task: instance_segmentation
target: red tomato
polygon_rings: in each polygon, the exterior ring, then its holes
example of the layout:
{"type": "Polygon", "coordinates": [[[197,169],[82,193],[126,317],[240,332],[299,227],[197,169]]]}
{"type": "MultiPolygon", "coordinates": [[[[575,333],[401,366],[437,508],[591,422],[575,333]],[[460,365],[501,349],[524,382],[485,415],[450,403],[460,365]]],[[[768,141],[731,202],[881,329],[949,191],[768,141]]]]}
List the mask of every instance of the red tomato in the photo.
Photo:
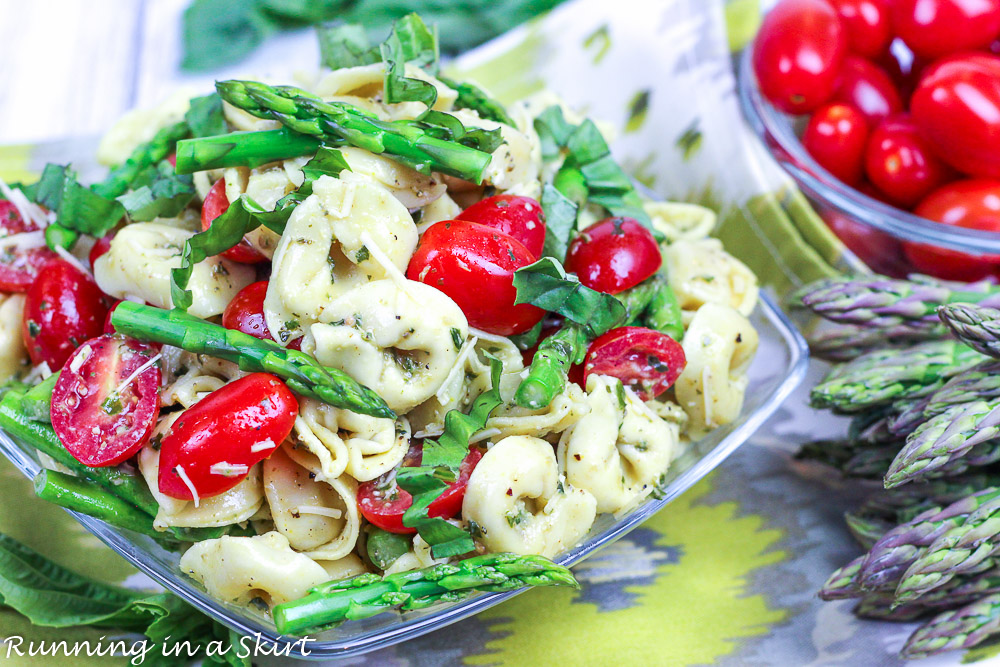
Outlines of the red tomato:
{"type": "Polygon", "coordinates": [[[884,120],[871,134],[865,156],[865,170],[870,181],[893,204],[909,209],[932,191],[954,177],[951,170],[935,156],[924,139],[918,134],[915,126],[907,114],[897,114],[884,120]]]}
{"type": "Polygon", "coordinates": [[[835,91],[840,68],[846,51],[845,32],[834,10],[823,0],[781,0],[765,17],[753,46],[752,65],[763,95],[781,110],[797,114],[812,111],[830,99],[835,91]]]}
{"type": "Polygon", "coordinates": [[[92,247],[88,256],[88,260],[92,270],[97,259],[106,253],[110,250],[111,242],[114,236],[114,233],[109,233],[96,241],[92,247]]]}
{"type": "Polygon", "coordinates": [[[621,380],[623,384],[636,392],[643,401],[649,400],[664,392],[675,382],[686,366],[686,359],[683,349],[679,343],[665,333],[642,327],[622,327],[611,330],[596,339],[590,344],[584,363],[584,383],[592,374],[612,376],[621,380]]]}
{"type": "MultiPolygon", "coordinates": [[[[0,291],[9,292],[26,292],[37,276],[42,265],[58,256],[43,244],[44,245],[22,249],[15,245],[8,245],[0,249],[0,291]]],[[[10,201],[0,199],[0,238],[23,233],[39,231],[40,229],[36,224],[27,222],[22,218],[16,208],[10,201]]]]}
{"type": "Polygon", "coordinates": [[[507,336],[527,331],[543,317],[544,311],[528,304],[515,305],[516,291],[513,285],[514,270],[535,262],[535,256],[521,243],[506,233],[477,223],[460,220],[452,220],[435,223],[423,235],[407,269],[407,278],[436,287],[455,301],[465,314],[471,326],[496,334],[507,336]]]}
{"type": "Polygon", "coordinates": [[[289,436],[298,412],[297,399],[280,379],[267,373],[253,373],[225,385],[183,412],[161,441],[158,486],[162,493],[175,499],[194,500],[193,487],[199,498],[216,496],[236,486],[247,474],[249,468],[269,456],[289,436]]]}
{"type": "MultiPolygon", "coordinates": [[[[202,223],[202,230],[208,230],[213,220],[228,210],[230,202],[227,197],[225,179],[219,179],[211,188],[203,204],[201,217],[202,223]]],[[[267,258],[258,251],[244,238],[239,244],[223,252],[221,256],[239,263],[253,264],[267,261],[267,258]]]]}
{"type": "Polygon", "coordinates": [[[161,376],[158,364],[148,364],[157,354],[152,347],[121,335],[105,334],[87,341],[74,352],[69,363],[61,371],[53,391],[50,415],[53,428],[60,441],[76,459],[87,466],[98,467],[118,465],[137,453],[150,437],[159,413],[159,387],[161,376]]]}
{"type": "Polygon", "coordinates": [[[840,84],[832,100],[852,106],[859,110],[873,127],[889,115],[902,111],[903,107],[900,95],[888,73],[873,63],[857,56],[847,56],[842,66],[840,84]]]}
{"type": "MultiPolygon", "coordinates": [[[[908,271],[903,259],[902,243],[896,238],[869,225],[831,211],[823,214],[824,221],[845,246],[870,268],[880,274],[904,278],[908,271]]],[[[881,198],[880,193],[870,193],[875,198],[881,198]]],[[[864,192],[865,183],[859,188],[864,192]]]]}
{"type": "MultiPolygon", "coordinates": [[[[224,327],[242,332],[263,340],[274,340],[270,334],[264,315],[264,301],[269,281],[258,281],[247,286],[238,292],[226,308],[222,316],[222,323],[224,327]]],[[[298,350],[301,346],[301,338],[297,338],[288,343],[287,347],[298,350]]]]}
{"type": "MultiPolygon", "coordinates": [[[[914,210],[915,214],[944,224],[973,229],[1000,232],[1000,181],[972,179],[950,183],[936,190],[926,197],[914,210]]],[[[931,245],[909,242],[904,245],[906,255],[916,270],[924,273],[951,280],[974,281],[992,275],[1000,264],[1000,256],[993,255],[975,256],[953,250],[935,247],[931,245]]]]}
{"type": "Polygon", "coordinates": [[[863,173],[863,161],[869,133],[866,119],[856,108],[842,104],[829,104],[816,111],[809,120],[802,138],[802,144],[815,160],[837,178],[850,185],[856,185],[861,181],[863,173]]]}
{"type": "Polygon", "coordinates": [[[572,241],[568,249],[565,265],[566,270],[577,274],[582,284],[593,289],[610,294],[615,294],[634,286],[655,274],[662,264],[662,255],[652,234],[636,220],[630,218],[616,217],[596,222],[585,229],[572,241]]]}
{"type": "Polygon", "coordinates": [[[875,61],[890,77],[905,106],[917,85],[923,69],[929,64],[926,59],[917,56],[899,38],[893,40],[887,52],[875,61]]]}
{"type": "MultiPolygon", "coordinates": [[[[400,534],[411,534],[417,531],[403,525],[403,514],[412,504],[412,495],[396,485],[394,472],[390,472],[374,480],[361,483],[358,488],[358,502],[359,510],[370,523],[387,531],[400,534]]],[[[483,451],[473,445],[459,467],[459,475],[428,508],[428,516],[434,518],[450,518],[458,514],[461,510],[469,477],[483,456],[483,451]]],[[[416,443],[411,446],[402,466],[419,466],[422,459],[422,447],[416,443]]]]}
{"type": "Polygon", "coordinates": [[[849,50],[854,53],[867,58],[877,58],[884,53],[893,37],[890,21],[888,0],[827,0],[836,11],[845,31],[849,50]]]}
{"type": "Polygon", "coordinates": [[[498,195],[481,200],[464,210],[457,218],[479,223],[500,230],[518,240],[537,258],[542,255],[546,230],[544,216],[541,206],[536,200],[527,197],[510,195],[498,195]]]}
{"type": "Polygon", "coordinates": [[[927,68],[911,100],[911,110],[916,126],[938,156],[959,170],[973,176],[1000,179],[1000,58],[984,53],[958,55],[945,59],[927,68]]]}
{"type": "Polygon", "coordinates": [[[917,54],[928,59],[935,59],[960,51],[986,49],[1000,32],[1000,0],[892,0],[892,22],[898,36],[917,54]]]}
{"type": "Polygon", "coordinates": [[[39,276],[27,292],[22,320],[22,334],[29,356],[34,364],[47,363],[53,372],[59,370],[73,351],[84,341],[101,335],[108,308],[105,295],[91,278],[63,259],[57,257],[44,265],[39,276]]]}

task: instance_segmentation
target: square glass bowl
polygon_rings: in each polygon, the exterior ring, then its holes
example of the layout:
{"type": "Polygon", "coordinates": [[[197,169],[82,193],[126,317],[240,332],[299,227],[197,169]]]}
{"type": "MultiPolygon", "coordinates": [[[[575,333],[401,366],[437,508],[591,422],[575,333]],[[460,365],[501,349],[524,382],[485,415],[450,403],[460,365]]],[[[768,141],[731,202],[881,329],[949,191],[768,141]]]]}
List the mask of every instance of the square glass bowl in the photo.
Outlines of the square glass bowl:
{"type": "MultiPolygon", "coordinates": [[[[270,620],[246,609],[212,599],[200,585],[179,571],[179,554],[163,550],[152,538],[114,527],[86,515],[70,512],[84,527],[139,570],[204,613],[245,636],[258,636],[262,644],[274,644],[283,656],[316,660],[354,656],[420,636],[493,606],[523,591],[475,594],[457,602],[436,604],[426,609],[404,613],[389,612],[364,620],[350,622],[319,634],[305,648],[298,638],[279,635],[270,620]]],[[[808,365],[808,346],[789,319],[764,295],[751,319],[760,336],[760,349],[750,368],[746,401],[739,419],[691,445],[672,465],[662,498],[648,500],[625,516],[601,515],[582,542],[556,559],[562,565],[573,565],[634,529],[714,469],[765,422],[803,379],[808,365]]],[[[43,469],[32,448],[18,443],[0,430],[0,450],[29,480],[43,469]]]]}

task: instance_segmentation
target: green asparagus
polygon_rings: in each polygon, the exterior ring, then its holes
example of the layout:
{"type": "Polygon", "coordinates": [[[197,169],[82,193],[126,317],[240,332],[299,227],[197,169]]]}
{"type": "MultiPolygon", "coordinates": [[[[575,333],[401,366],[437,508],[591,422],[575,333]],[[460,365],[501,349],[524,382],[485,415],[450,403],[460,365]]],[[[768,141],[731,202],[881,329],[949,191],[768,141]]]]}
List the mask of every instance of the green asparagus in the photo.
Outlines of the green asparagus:
{"type": "Polygon", "coordinates": [[[911,659],[923,658],[950,650],[970,648],[993,636],[1000,631],[1000,592],[981,598],[961,608],[944,612],[937,616],[913,633],[901,651],[903,657],[911,659]]]}
{"type": "Polygon", "coordinates": [[[25,415],[29,418],[36,421],[50,422],[51,396],[59,376],[58,372],[51,375],[40,383],[24,392],[21,402],[21,407],[25,415]]]}
{"type": "Polygon", "coordinates": [[[520,406],[532,409],[540,409],[546,407],[564,388],[570,366],[582,363],[587,349],[589,338],[582,327],[569,323],[547,338],[539,345],[533,359],[527,376],[522,380],[515,393],[515,402],[520,406]]]}
{"type": "Polygon", "coordinates": [[[819,592],[819,597],[824,600],[834,600],[861,597],[864,593],[860,585],[860,573],[866,557],[862,555],[832,573],[819,592]]]}
{"type": "Polygon", "coordinates": [[[311,633],[335,626],[345,621],[366,618],[397,608],[408,610],[426,607],[440,600],[455,599],[459,596],[476,591],[493,592],[509,591],[528,586],[548,586],[553,585],[578,586],[570,570],[540,556],[520,556],[505,552],[479,556],[456,562],[381,577],[371,574],[331,582],[315,588],[305,598],[276,606],[272,613],[279,633],[297,636],[311,633]]]}
{"type": "Polygon", "coordinates": [[[285,128],[274,130],[247,132],[240,132],[180,141],[177,145],[176,170],[181,175],[203,170],[243,166],[251,168],[279,160],[314,154],[322,144],[314,137],[297,133],[285,128]]]}
{"type": "Polygon", "coordinates": [[[684,333],[684,328],[682,320],[682,312],[674,292],[663,276],[659,275],[653,278],[657,281],[657,288],[643,316],[643,324],[647,327],[659,331],[668,335],[676,341],[681,341],[684,333]]]}
{"type": "Polygon", "coordinates": [[[165,310],[123,300],[114,310],[112,324],[118,332],[142,340],[166,344],[199,354],[205,354],[237,363],[242,370],[256,372],[269,372],[283,378],[290,389],[301,395],[311,397],[337,407],[377,417],[396,418],[395,414],[376,393],[360,384],[341,370],[322,366],[312,357],[299,351],[284,348],[274,341],[259,339],[239,331],[227,329],[182,312],[165,310]]]}
{"type": "Polygon", "coordinates": [[[962,373],[955,375],[937,391],[926,399],[922,417],[927,420],[940,414],[953,405],[967,403],[980,399],[985,400],[1000,398],[1000,361],[986,360],[962,373]]]}
{"type": "Polygon", "coordinates": [[[869,549],[889,530],[894,526],[892,522],[877,517],[855,512],[845,512],[844,519],[849,531],[857,543],[865,549],[869,549]]]}
{"type": "Polygon", "coordinates": [[[988,356],[995,358],[1000,358],[1000,310],[985,305],[965,304],[944,305],[938,309],[938,315],[956,337],[971,347],[988,356]]]}
{"type": "Polygon", "coordinates": [[[893,595],[882,592],[875,592],[864,596],[852,611],[857,617],[877,620],[899,622],[908,622],[929,614],[933,613],[933,609],[920,602],[901,605],[895,604],[895,599],[893,595]]]}
{"type": "Polygon", "coordinates": [[[811,354],[818,358],[835,362],[845,362],[872,351],[889,347],[897,349],[914,343],[940,339],[944,333],[943,328],[937,329],[914,330],[905,326],[890,327],[886,329],[854,324],[833,324],[819,329],[809,334],[808,338],[811,354]]]}
{"type": "Polygon", "coordinates": [[[122,164],[112,169],[104,180],[93,185],[91,189],[99,195],[108,199],[113,199],[122,195],[129,190],[136,179],[142,171],[166,158],[174,149],[177,142],[190,134],[190,127],[186,121],[180,121],[158,131],[151,140],[138,146],[122,164]]]}

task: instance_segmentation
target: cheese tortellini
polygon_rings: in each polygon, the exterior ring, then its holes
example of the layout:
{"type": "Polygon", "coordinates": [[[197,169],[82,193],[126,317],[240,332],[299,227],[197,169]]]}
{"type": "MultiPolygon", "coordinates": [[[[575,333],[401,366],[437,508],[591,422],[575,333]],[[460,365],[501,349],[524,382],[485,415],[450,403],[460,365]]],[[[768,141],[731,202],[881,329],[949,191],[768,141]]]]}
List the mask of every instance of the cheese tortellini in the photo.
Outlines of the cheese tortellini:
{"type": "Polygon", "coordinates": [[[5,295],[0,294],[0,382],[5,382],[21,373],[27,366],[29,362],[21,330],[25,299],[24,295],[19,294],[5,295]]]}
{"type": "Polygon", "coordinates": [[[664,266],[670,284],[683,310],[696,310],[705,303],[729,305],[747,317],[756,305],[759,290],[757,278],[747,266],[724,250],[721,241],[713,237],[696,241],[678,240],[663,248],[664,266]]]}
{"type": "MultiPolygon", "coordinates": [[[[180,266],[181,254],[185,241],[193,235],[193,231],[163,222],[132,223],[119,231],[112,240],[108,251],[94,262],[94,273],[97,284],[104,292],[116,298],[144,301],[161,308],[173,308],[170,289],[170,271],[180,266]]],[[[236,293],[255,279],[255,269],[214,255],[195,265],[187,289],[192,292],[193,300],[188,312],[197,317],[206,318],[221,314],[236,293]]]]}
{"type": "Polygon", "coordinates": [[[653,228],[661,232],[667,241],[672,242],[680,240],[694,241],[708,237],[715,227],[717,219],[715,212],[707,208],[696,204],[681,202],[643,202],[643,208],[650,217],[653,228]]]}

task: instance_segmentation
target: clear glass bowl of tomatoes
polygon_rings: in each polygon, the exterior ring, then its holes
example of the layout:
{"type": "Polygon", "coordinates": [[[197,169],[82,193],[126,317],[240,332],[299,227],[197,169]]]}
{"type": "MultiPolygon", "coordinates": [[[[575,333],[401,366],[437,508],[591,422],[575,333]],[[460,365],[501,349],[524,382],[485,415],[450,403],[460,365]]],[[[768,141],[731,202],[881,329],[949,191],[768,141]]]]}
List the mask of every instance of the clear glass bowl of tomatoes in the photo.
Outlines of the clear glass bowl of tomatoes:
{"type": "Polygon", "coordinates": [[[780,0],[765,18],[758,36],[742,57],[738,91],[745,116],[776,161],[810,199],[818,214],[854,255],[874,271],[896,277],[915,272],[951,280],[1000,280],[1000,55],[1000,0],[780,0]]]}

